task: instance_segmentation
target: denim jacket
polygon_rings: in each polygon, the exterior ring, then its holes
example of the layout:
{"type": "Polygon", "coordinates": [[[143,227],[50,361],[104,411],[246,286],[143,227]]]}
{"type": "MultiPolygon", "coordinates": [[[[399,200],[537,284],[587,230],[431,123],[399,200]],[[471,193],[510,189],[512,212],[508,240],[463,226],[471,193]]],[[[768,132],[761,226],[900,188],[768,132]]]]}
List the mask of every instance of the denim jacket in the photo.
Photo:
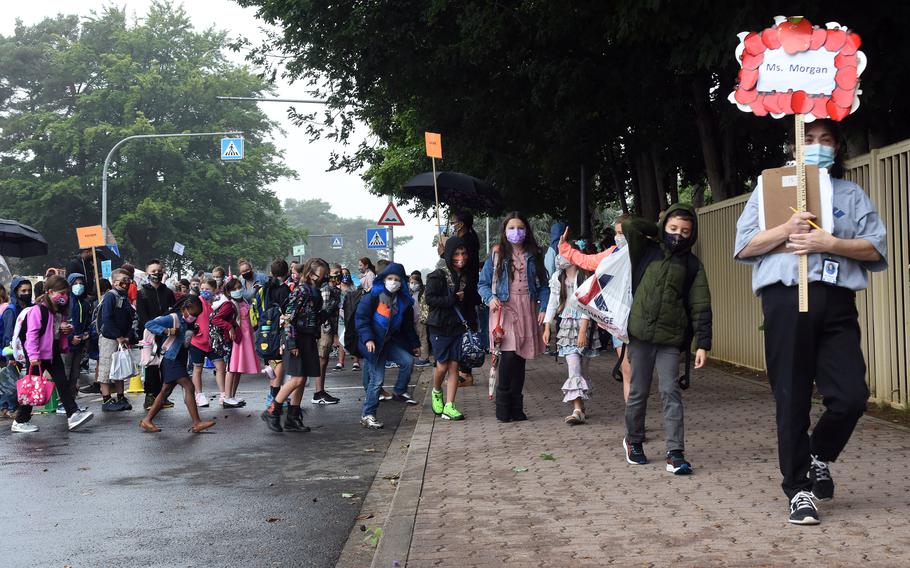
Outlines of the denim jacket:
{"type": "MultiPolygon", "coordinates": [[[[496,280],[496,291],[493,290],[493,255],[489,255],[481,271],[478,286],[478,291],[485,305],[489,305],[491,300],[495,297],[501,302],[506,302],[509,298],[509,281],[511,258],[505,258],[502,262],[501,271],[496,280]]],[[[540,301],[539,310],[545,313],[548,302],[550,291],[548,285],[549,277],[546,273],[540,279],[543,284],[539,284],[536,273],[537,267],[530,253],[525,252],[529,293],[532,302],[540,301]]]]}
{"type": "Polygon", "coordinates": [[[177,315],[178,330],[174,337],[174,340],[163,355],[163,358],[170,360],[176,360],[181,349],[185,348],[184,341],[188,327],[181,314],[179,312],[175,314],[165,314],[146,323],[144,327],[156,335],[166,336],[167,331],[174,327],[173,315],[177,315]]]}

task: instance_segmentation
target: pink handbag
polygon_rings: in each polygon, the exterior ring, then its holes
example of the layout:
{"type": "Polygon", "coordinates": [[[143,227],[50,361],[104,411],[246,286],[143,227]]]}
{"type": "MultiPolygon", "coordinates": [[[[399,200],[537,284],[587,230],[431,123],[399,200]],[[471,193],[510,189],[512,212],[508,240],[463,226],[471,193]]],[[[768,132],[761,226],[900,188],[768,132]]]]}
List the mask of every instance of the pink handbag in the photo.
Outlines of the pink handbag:
{"type": "Polygon", "coordinates": [[[47,379],[44,374],[39,364],[37,375],[33,375],[30,367],[26,375],[17,381],[17,399],[19,404],[34,406],[43,406],[50,400],[55,386],[54,382],[47,379]]]}

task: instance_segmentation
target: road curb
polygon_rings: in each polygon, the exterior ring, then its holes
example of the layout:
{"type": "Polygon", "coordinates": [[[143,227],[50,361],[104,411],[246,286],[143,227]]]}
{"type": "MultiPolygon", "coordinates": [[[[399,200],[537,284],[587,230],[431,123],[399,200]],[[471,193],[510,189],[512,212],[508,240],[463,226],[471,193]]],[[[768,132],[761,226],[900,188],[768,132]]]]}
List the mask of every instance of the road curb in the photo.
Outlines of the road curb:
{"type": "MultiPolygon", "coordinates": [[[[414,395],[422,404],[409,406],[404,413],[398,428],[387,449],[386,454],[364,499],[359,516],[372,515],[367,519],[357,520],[352,528],[335,568],[361,568],[368,565],[392,566],[392,560],[377,565],[376,560],[383,549],[392,556],[402,549],[399,535],[405,536],[401,531],[393,528],[388,520],[394,516],[399,518],[395,508],[401,506],[398,496],[405,481],[414,479],[408,465],[412,462],[415,432],[420,426],[431,379],[433,368],[415,370],[416,385],[414,395]],[[377,528],[383,530],[378,546],[374,548],[365,543],[365,538],[377,528]],[[398,475],[397,484],[390,480],[398,475]]],[[[417,503],[415,499],[410,524],[407,530],[403,556],[391,558],[401,560],[401,565],[404,566],[412,534],[417,503]]],[[[423,450],[423,463],[427,460],[428,444],[423,450]]],[[[419,479],[422,487],[422,468],[419,479]]]]}

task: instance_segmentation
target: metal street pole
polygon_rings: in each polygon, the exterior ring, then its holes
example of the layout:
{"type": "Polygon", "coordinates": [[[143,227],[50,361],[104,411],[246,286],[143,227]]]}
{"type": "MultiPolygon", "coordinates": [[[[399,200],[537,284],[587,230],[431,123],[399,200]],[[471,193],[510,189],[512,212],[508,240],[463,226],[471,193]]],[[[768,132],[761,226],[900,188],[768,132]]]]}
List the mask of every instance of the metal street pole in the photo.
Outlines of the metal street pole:
{"type": "Polygon", "coordinates": [[[215,96],[217,100],[226,101],[247,101],[270,102],[302,103],[321,104],[328,104],[329,101],[316,99],[292,99],[278,98],[256,97],[215,96]]]}
{"type": "Polygon", "coordinates": [[[225,132],[185,133],[135,135],[124,138],[114,145],[108,154],[103,165],[102,180],[102,217],[101,222],[102,228],[102,232],[107,239],[107,177],[109,164],[114,153],[120,146],[129,141],[137,139],[160,138],[195,137],[209,136],[242,135],[243,131],[229,131],[225,132]]]}

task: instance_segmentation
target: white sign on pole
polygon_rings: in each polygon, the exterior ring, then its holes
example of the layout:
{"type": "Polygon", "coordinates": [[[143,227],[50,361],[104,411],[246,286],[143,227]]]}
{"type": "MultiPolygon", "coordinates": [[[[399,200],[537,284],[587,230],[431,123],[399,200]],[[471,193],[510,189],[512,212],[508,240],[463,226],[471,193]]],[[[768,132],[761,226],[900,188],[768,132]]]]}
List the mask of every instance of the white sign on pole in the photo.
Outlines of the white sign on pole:
{"type": "Polygon", "coordinates": [[[391,226],[404,226],[404,223],[395,205],[390,201],[379,220],[376,224],[391,226]]]}
{"type": "Polygon", "coordinates": [[[759,92],[802,90],[811,95],[831,95],[836,86],[835,77],[838,70],[835,64],[836,53],[823,48],[818,50],[789,54],[782,47],[777,49],[765,50],[756,87],[759,92]]]}
{"type": "Polygon", "coordinates": [[[173,248],[173,252],[181,256],[184,254],[185,246],[179,242],[175,242],[173,248]]]}
{"type": "Polygon", "coordinates": [[[342,249],[344,245],[343,244],[343,236],[338,235],[334,235],[331,239],[331,249],[342,249]]]}
{"type": "Polygon", "coordinates": [[[244,155],[244,138],[221,138],[221,159],[226,161],[235,160],[242,160],[244,155]]]}
{"type": "Polygon", "coordinates": [[[293,255],[296,256],[301,256],[305,255],[305,246],[306,245],[303,244],[299,245],[295,245],[293,248],[293,255]]]}

